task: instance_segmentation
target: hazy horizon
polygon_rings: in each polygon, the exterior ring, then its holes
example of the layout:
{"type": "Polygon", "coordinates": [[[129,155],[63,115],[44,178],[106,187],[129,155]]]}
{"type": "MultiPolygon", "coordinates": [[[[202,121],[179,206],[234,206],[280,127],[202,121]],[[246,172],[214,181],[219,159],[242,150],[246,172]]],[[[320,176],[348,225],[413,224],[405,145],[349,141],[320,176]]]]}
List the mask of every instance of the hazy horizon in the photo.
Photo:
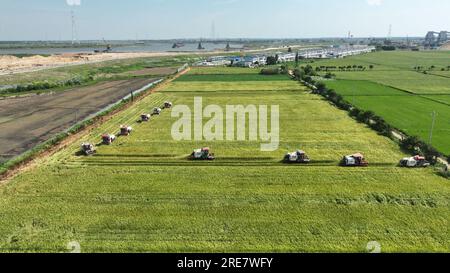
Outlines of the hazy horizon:
{"type": "Polygon", "coordinates": [[[72,37],[72,28],[71,11],[75,14],[77,36],[79,40],[137,40],[208,39],[218,38],[223,39],[319,39],[348,37],[349,32],[356,38],[379,38],[388,37],[390,28],[392,37],[424,37],[427,31],[450,30],[446,12],[450,9],[450,1],[442,0],[427,1],[423,0],[319,0],[315,1],[297,0],[135,0],[131,3],[117,0],[1,0],[0,19],[0,41],[70,41],[72,37]]]}

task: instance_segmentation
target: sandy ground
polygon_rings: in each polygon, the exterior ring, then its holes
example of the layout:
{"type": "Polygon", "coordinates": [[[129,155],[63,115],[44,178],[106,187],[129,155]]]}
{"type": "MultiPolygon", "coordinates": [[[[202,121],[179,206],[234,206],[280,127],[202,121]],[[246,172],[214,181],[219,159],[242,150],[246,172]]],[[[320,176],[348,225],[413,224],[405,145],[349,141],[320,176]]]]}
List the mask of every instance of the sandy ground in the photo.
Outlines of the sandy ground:
{"type": "Polygon", "coordinates": [[[19,58],[14,56],[4,55],[0,55],[0,75],[4,75],[29,72],[72,65],[77,65],[102,62],[105,61],[136,58],[147,57],[161,57],[182,55],[187,53],[173,53],[169,52],[163,53],[154,53],[145,52],[141,53],[100,53],[86,54],[88,53],[70,54],[54,55],[46,57],[40,56],[38,55],[29,57],[19,58]]]}
{"type": "Polygon", "coordinates": [[[76,88],[63,92],[53,94],[41,95],[19,98],[0,100],[0,162],[20,154],[75,124],[77,119],[79,121],[128,95],[132,91],[139,89],[154,81],[154,79],[137,79],[116,81],[100,83],[92,86],[76,88]]]}
{"type": "Polygon", "coordinates": [[[440,49],[441,50],[450,50],[450,42],[447,42],[447,43],[441,46],[440,49]]]}
{"type": "MultiPolygon", "coordinates": [[[[125,53],[81,53],[54,55],[46,57],[37,55],[35,56],[20,58],[14,56],[4,55],[0,55],[0,76],[4,75],[30,72],[54,68],[75,65],[94,63],[113,60],[127,59],[147,57],[162,57],[177,56],[191,54],[197,54],[201,55],[208,54],[220,54],[238,52],[240,50],[227,52],[223,51],[197,52],[147,52],[125,53]]],[[[254,53],[288,49],[285,47],[272,47],[274,48],[269,48],[253,50],[246,50],[245,53],[254,53]]],[[[292,46],[293,49],[298,48],[303,48],[300,46],[292,46]]]]}

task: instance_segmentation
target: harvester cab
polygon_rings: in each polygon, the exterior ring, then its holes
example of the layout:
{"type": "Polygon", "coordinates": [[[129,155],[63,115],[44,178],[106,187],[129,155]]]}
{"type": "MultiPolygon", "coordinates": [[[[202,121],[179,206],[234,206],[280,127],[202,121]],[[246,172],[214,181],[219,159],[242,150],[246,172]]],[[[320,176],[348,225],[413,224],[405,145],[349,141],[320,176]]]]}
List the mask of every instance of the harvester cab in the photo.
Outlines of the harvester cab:
{"type": "Polygon", "coordinates": [[[289,163],[300,163],[300,164],[304,163],[308,163],[310,162],[310,158],[308,156],[305,151],[299,150],[298,151],[291,153],[286,154],[284,158],[284,162],[289,163]]]}
{"type": "Polygon", "coordinates": [[[106,134],[102,135],[102,143],[106,145],[110,145],[111,144],[115,141],[116,137],[115,135],[109,134],[106,134]]]}
{"type": "Polygon", "coordinates": [[[141,117],[141,121],[144,122],[148,122],[150,120],[151,116],[150,114],[142,114],[141,117]]]}
{"type": "Polygon", "coordinates": [[[163,108],[165,109],[169,109],[172,108],[173,105],[172,102],[170,102],[166,101],[164,104],[163,108]]]}
{"type": "Polygon", "coordinates": [[[416,168],[423,167],[425,168],[430,166],[431,164],[424,158],[426,157],[418,156],[418,155],[413,157],[407,158],[405,158],[400,161],[400,165],[401,167],[416,168]]]}
{"type": "Polygon", "coordinates": [[[130,135],[133,129],[131,128],[133,127],[127,126],[122,125],[120,128],[120,135],[125,136],[126,136],[130,135]]]}
{"type": "Polygon", "coordinates": [[[214,154],[210,153],[210,149],[206,147],[205,148],[199,149],[194,150],[190,157],[191,160],[213,160],[215,159],[214,154]]]}
{"type": "Polygon", "coordinates": [[[162,109],[157,107],[153,109],[153,111],[152,115],[160,115],[162,111],[162,109]]]}
{"type": "Polygon", "coordinates": [[[81,146],[81,151],[87,156],[92,155],[96,152],[94,147],[95,146],[89,143],[83,143],[81,146]]]}
{"type": "Polygon", "coordinates": [[[356,154],[345,156],[344,157],[342,163],[344,166],[353,167],[367,167],[369,164],[361,153],[356,153],[356,154]]]}

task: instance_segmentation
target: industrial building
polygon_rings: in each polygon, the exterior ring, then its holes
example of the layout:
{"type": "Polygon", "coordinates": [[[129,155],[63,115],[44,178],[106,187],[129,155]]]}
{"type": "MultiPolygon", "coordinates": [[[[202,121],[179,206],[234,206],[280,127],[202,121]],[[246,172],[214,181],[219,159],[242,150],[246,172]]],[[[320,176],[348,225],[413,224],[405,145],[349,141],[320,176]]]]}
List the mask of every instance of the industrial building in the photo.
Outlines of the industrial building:
{"type": "Polygon", "coordinates": [[[450,36],[450,32],[446,31],[434,32],[436,31],[429,31],[426,35],[424,45],[426,47],[438,47],[443,45],[444,44],[449,41],[450,36]]]}

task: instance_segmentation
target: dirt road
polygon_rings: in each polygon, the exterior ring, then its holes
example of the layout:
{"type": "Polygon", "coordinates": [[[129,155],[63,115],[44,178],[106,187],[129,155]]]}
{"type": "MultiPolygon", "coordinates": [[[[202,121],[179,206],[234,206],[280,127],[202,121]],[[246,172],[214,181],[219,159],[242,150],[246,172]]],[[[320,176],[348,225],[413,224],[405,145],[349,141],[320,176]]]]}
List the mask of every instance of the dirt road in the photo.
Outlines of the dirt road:
{"type": "Polygon", "coordinates": [[[156,80],[139,78],[139,79],[125,80],[100,83],[92,86],[72,89],[64,92],[53,94],[10,99],[0,100],[0,162],[4,161],[22,153],[38,144],[47,140],[56,134],[68,128],[81,120],[128,95],[132,91],[137,90],[156,80]]]}

